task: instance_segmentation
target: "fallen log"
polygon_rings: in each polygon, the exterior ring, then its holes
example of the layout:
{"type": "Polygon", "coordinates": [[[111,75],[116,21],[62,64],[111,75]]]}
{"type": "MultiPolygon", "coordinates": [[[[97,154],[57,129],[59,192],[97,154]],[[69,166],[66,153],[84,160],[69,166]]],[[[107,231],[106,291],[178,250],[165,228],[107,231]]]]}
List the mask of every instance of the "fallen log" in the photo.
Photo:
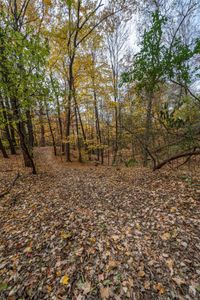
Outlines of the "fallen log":
{"type": "Polygon", "coordinates": [[[171,162],[172,161],[176,160],[180,158],[186,157],[190,158],[195,155],[200,155],[200,150],[192,149],[194,150],[190,151],[179,154],[172,156],[169,158],[163,161],[162,162],[155,165],[154,166],[153,171],[160,169],[165,165],[171,162]]]}
{"type": "Polygon", "coordinates": [[[9,193],[14,186],[17,180],[20,176],[19,171],[12,181],[6,191],[5,191],[1,193],[0,194],[0,198],[2,198],[9,193]]]}

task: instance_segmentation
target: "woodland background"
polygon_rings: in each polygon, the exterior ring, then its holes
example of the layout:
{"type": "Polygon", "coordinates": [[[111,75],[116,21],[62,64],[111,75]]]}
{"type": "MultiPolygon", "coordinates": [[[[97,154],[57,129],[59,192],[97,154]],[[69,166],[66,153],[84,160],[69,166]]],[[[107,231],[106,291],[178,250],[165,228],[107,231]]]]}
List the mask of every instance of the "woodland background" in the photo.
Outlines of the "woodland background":
{"type": "Polygon", "coordinates": [[[63,155],[67,161],[77,160],[81,162],[94,160],[102,164],[113,165],[122,163],[128,166],[141,165],[149,165],[155,170],[169,162],[181,158],[180,163],[187,162],[192,156],[200,153],[199,144],[200,124],[199,71],[200,46],[199,35],[199,4],[197,0],[161,1],[110,1],[106,2],[98,1],[17,0],[9,1],[1,0],[0,5],[0,146],[4,157],[14,154],[21,148],[23,154],[25,166],[32,168],[33,173],[37,173],[34,158],[34,147],[52,145],[55,155],[63,155]]]}
{"type": "Polygon", "coordinates": [[[200,221],[199,217],[200,183],[200,69],[200,0],[111,0],[107,1],[85,0],[0,0],[0,299],[5,300],[99,300],[187,300],[200,300],[200,221]]]}

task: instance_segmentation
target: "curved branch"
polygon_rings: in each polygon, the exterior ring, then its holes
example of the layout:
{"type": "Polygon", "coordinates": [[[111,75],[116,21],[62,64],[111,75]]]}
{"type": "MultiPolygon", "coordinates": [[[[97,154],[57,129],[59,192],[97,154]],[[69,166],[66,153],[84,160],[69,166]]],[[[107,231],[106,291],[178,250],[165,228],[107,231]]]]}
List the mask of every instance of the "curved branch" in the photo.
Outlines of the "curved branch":
{"type": "MultiPolygon", "coordinates": [[[[171,162],[172,161],[176,160],[180,158],[187,157],[191,158],[194,155],[200,155],[200,150],[195,151],[197,150],[195,148],[191,151],[190,149],[190,151],[179,154],[172,156],[169,158],[158,164],[154,166],[153,171],[160,169],[165,165],[171,162]]],[[[188,158],[187,162],[189,160],[188,158]]]]}

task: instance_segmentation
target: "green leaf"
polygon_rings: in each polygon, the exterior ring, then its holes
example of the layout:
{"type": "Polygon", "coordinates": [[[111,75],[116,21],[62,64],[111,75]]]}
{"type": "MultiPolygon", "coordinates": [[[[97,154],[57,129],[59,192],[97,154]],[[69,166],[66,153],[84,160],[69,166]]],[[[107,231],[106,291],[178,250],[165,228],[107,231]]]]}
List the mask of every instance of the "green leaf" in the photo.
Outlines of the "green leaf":
{"type": "Polygon", "coordinates": [[[6,290],[8,287],[7,283],[3,282],[1,282],[0,285],[0,292],[6,290]]]}

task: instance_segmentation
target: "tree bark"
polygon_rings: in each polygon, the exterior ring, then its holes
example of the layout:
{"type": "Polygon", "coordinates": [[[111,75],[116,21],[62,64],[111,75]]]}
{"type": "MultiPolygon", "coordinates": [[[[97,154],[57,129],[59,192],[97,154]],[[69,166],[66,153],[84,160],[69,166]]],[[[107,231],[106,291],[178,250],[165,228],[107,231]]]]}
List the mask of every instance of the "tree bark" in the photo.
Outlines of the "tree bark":
{"type": "Polygon", "coordinates": [[[147,108],[146,117],[145,134],[145,145],[143,157],[143,166],[146,167],[147,165],[149,152],[145,149],[149,148],[150,136],[151,136],[152,118],[152,93],[149,93],[148,98],[147,108]]]}
{"type": "Polygon", "coordinates": [[[29,149],[31,149],[31,154],[32,152],[32,151],[34,144],[34,140],[33,127],[31,114],[30,110],[27,110],[26,113],[27,123],[28,135],[29,149]]]}
{"type": "Polygon", "coordinates": [[[82,159],[81,148],[81,143],[79,133],[78,118],[77,113],[77,109],[76,104],[74,108],[75,112],[75,118],[76,130],[77,140],[78,156],[79,156],[78,160],[81,164],[82,163],[82,159]]]}
{"type": "Polygon", "coordinates": [[[4,158],[9,158],[9,157],[4,146],[2,141],[0,137],[0,149],[2,153],[4,158]]]}
{"type": "Polygon", "coordinates": [[[68,85],[69,90],[68,93],[68,104],[67,108],[66,125],[66,157],[66,161],[70,162],[71,161],[70,144],[70,139],[71,115],[71,106],[73,90],[73,60],[70,60],[69,72],[68,85]]]}
{"type": "Polygon", "coordinates": [[[56,144],[54,135],[53,130],[51,125],[51,121],[49,115],[48,105],[46,102],[46,113],[49,127],[52,139],[53,146],[54,152],[55,157],[57,154],[56,144]]]}
{"type": "Polygon", "coordinates": [[[5,105],[4,106],[4,102],[1,96],[0,95],[0,99],[2,110],[2,112],[5,123],[4,128],[5,126],[6,137],[8,141],[10,148],[11,153],[12,155],[16,154],[16,152],[15,148],[11,135],[8,124],[8,118],[5,105]]]}
{"type": "Polygon", "coordinates": [[[57,114],[58,118],[59,129],[61,142],[62,152],[64,152],[63,134],[63,128],[62,124],[61,113],[60,106],[59,97],[56,90],[53,80],[52,74],[50,75],[52,87],[55,95],[56,101],[57,114]]]}
{"type": "Polygon", "coordinates": [[[153,169],[154,171],[160,169],[165,165],[171,162],[172,161],[176,160],[180,158],[187,157],[191,157],[195,155],[200,155],[200,150],[193,149],[193,151],[190,151],[192,150],[179,154],[177,154],[167,159],[162,162],[157,164],[158,165],[155,165],[153,169]]]}
{"type": "Polygon", "coordinates": [[[45,135],[44,120],[44,115],[43,106],[41,102],[39,104],[39,113],[40,129],[40,145],[41,147],[45,147],[46,143],[45,139],[45,135]]]}
{"type": "Polygon", "coordinates": [[[22,151],[23,156],[25,165],[27,167],[31,167],[32,169],[32,173],[35,174],[37,173],[36,170],[35,164],[33,160],[32,156],[29,151],[29,149],[26,143],[26,136],[25,127],[23,121],[21,120],[19,104],[17,99],[15,98],[14,97],[11,101],[12,109],[13,109],[13,113],[15,120],[17,128],[17,130],[20,140],[20,144],[22,151]]]}
{"type": "MultiPolygon", "coordinates": [[[[101,147],[102,145],[102,140],[100,124],[99,119],[99,114],[97,104],[97,97],[95,88],[94,83],[94,77],[93,80],[93,87],[94,103],[95,117],[95,121],[96,133],[97,141],[100,145],[101,147]]],[[[97,150],[99,151],[98,152],[97,157],[99,161],[100,159],[101,156],[101,164],[105,163],[104,162],[104,153],[102,148],[97,150]]]]}

